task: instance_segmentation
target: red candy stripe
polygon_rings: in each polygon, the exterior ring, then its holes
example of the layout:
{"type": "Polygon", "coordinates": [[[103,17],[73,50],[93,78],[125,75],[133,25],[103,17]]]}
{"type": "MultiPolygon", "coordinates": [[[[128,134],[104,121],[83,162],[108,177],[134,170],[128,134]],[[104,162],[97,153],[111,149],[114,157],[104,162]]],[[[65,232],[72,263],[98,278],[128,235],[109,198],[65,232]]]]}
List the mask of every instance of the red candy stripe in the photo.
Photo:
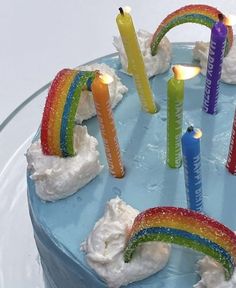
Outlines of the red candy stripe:
{"type": "Polygon", "coordinates": [[[58,84],[65,76],[66,74],[70,72],[70,69],[64,69],[59,72],[58,73],[54,79],[49,89],[48,96],[46,100],[46,101],[43,114],[41,126],[41,142],[42,150],[45,155],[52,155],[52,150],[51,152],[48,143],[48,127],[51,109],[52,105],[55,100],[55,97],[57,97],[57,92],[56,94],[58,84]]]}

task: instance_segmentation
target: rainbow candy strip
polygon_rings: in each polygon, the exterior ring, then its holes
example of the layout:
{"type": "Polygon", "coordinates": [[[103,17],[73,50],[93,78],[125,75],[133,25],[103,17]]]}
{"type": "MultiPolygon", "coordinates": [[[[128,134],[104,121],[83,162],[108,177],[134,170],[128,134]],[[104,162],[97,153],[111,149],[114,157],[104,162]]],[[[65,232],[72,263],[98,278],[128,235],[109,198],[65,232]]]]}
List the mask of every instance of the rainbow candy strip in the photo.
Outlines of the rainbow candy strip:
{"type": "Polygon", "coordinates": [[[49,90],[44,109],[41,127],[41,142],[43,153],[46,155],[51,155],[63,157],[74,156],[75,152],[74,153],[73,137],[74,121],[82,89],[90,90],[92,81],[95,76],[95,72],[79,71],[72,69],[63,69],[58,73],[53,81],[49,90]]]}
{"type": "Polygon", "coordinates": [[[156,207],[147,210],[139,214],[135,219],[128,239],[127,246],[124,253],[124,261],[129,263],[137,246],[142,243],[150,241],[158,241],[177,244],[194,249],[210,256],[220,263],[221,263],[225,270],[225,276],[227,280],[232,276],[236,261],[236,236],[234,232],[222,224],[211,218],[198,212],[182,208],[170,207],[156,207]]]}
{"type": "MultiPolygon", "coordinates": [[[[152,55],[156,55],[158,46],[160,42],[167,32],[171,29],[178,25],[186,23],[196,23],[207,26],[207,27],[212,28],[216,21],[218,21],[218,15],[222,13],[217,9],[213,7],[207,5],[203,5],[188,5],[181,8],[175,11],[170,14],[161,22],[153,36],[151,44],[151,51],[152,55]]],[[[227,55],[233,43],[233,31],[231,25],[226,28],[228,29],[227,42],[226,41],[225,55],[227,55]]]]}

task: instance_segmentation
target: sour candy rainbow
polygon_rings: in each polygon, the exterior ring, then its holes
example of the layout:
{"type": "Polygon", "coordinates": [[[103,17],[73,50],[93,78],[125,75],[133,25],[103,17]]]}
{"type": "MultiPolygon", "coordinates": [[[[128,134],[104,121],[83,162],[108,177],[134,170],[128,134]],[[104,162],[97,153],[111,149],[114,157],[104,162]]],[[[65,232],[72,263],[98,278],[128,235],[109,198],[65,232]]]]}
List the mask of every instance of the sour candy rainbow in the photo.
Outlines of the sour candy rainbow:
{"type": "MultiPolygon", "coordinates": [[[[213,7],[206,5],[202,5],[194,4],[192,5],[188,5],[181,8],[175,11],[170,14],[161,22],[153,36],[151,44],[151,51],[152,55],[156,55],[158,46],[160,42],[167,32],[171,29],[178,25],[186,23],[195,23],[207,26],[207,27],[212,28],[216,21],[218,21],[218,15],[222,13],[217,9],[213,7]]],[[[231,26],[227,26],[228,32],[225,52],[226,56],[232,46],[233,40],[233,31],[231,26]]]]}
{"type": "Polygon", "coordinates": [[[124,261],[129,263],[137,246],[142,243],[150,241],[159,241],[181,245],[198,251],[210,256],[220,263],[221,263],[225,270],[225,276],[228,281],[232,275],[236,261],[236,236],[234,232],[222,224],[207,216],[197,212],[182,208],[172,207],[154,207],[156,208],[151,208],[139,214],[135,219],[132,227],[124,254],[124,261]]]}
{"type": "Polygon", "coordinates": [[[64,157],[71,156],[75,154],[73,142],[74,141],[73,136],[74,122],[77,109],[79,102],[82,89],[90,90],[91,82],[95,76],[95,72],[85,72],[72,69],[63,69],[57,74],[52,83],[48,93],[44,110],[41,126],[41,145],[44,154],[64,157]]]}

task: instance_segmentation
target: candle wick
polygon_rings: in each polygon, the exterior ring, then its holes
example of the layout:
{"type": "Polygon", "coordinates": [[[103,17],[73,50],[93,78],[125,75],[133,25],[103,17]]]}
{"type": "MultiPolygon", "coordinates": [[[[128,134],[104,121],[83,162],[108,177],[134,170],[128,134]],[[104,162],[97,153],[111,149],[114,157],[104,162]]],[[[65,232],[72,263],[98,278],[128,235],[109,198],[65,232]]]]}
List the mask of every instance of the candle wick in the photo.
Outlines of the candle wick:
{"type": "Polygon", "coordinates": [[[192,132],[194,130],[193,126],[189,126],[187,129],[187,132],[192,132]]]}
{"type": "Polygon", "coordinates": [[[173,65],[172,70],[174,74],[174,76],[177,80],[177,70],[175,66],[174,67],[173,65]]]}
{"type": "Polygon", "coordinates": [[[101,74],[100,70],[95,70],[94,72],[96,76],[100,76],[101,74]]]}
{"type": "Polygon", "coordinates": [[[224,18],[224,15],[221,13],[219,13],[218,16],[219,21],[222,22],[223,22],[224,18]]]}
{"type": "Polygon", "coordinates": [[[122,7],[120,7],[119,10],[121,15],[124,15],[124,11],[122,7]]]}

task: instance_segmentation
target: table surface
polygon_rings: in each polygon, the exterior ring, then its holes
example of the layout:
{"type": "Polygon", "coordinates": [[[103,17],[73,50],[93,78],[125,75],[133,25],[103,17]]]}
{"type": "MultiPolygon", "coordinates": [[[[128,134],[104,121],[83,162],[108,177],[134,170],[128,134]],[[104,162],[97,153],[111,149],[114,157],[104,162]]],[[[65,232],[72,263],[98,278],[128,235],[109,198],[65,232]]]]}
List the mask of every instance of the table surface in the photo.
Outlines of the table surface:
{"type": "MultiPolygon", "coordinates": [[[[0,33],[1,37],[0,54],[0,77],[1,81],[0,98],[0,123],[19,105],[34,92],[52,79],[59,70],[65,67],[73,67],[104,55],[116,52],[112,42],[113,35],[119,35],[115,20],[119,7],[127,5],[132,7],[132,14],[136,29],[144,29],[153,33],[158,25],[168,14],[185,5],[199,3],[198,1],[176,0],[150,0],[146,1],[130,0],[123,1],[89,0],[84,1],[80,0],[50,0],[33,1],[29,0],[8,0],[1,3],[0,16],[0,33]]],[[[209,41],[210,29],[194,24],[185,24],[171,30],[167,35],[172,42],[190,42],[198,40],[209,41]]],[[[201,3],[211,5],[218,8],[225,13],[236,14],[236,0],[221,1],[201,1],[201,3]]]]}

